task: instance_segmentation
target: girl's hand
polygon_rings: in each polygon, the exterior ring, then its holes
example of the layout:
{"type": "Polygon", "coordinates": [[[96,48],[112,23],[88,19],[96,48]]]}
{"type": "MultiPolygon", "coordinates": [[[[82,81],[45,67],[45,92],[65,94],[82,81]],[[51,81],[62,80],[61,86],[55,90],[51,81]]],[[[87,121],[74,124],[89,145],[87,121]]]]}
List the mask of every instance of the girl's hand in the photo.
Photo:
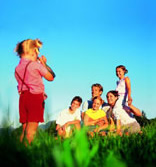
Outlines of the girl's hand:
{"type": "Polygon", "coordinates": [[[62,131],[65,131],[66,127],[65,125],[61,127],[62,131]]]}
{"type": "Polygon", "coordinates": [[[128,105],[129,107],[132,103],[132,98],[130,97],[128,97],[128,105]]]}
{"type": "Polygon", "coordinates": [[[112,118],[110,118],[110,131],[114,131],[115,130],[115,126],[114,122],[112,118]]]}
{"type": "Polygon", "coordinates": [[[46,63],[47,61],[46,57],[43,55],[41,57],[44,62],[46,63]]]}
{"type": "Polygon", "coordinates": [[[43,65],[46,64],[47,60],[45,56],[41,55],[43,56],[39,57],[39,60],[43,65]]]}
{"type": "Polygon", "coordinates": [[[64,126],[66,129],[69,125],[69,124],[68,121],[64,126]]]}
{"type": "Polygon", "coordinates": [[[120,136],[122,136],[122,132],[121,131],[117,131],[117,134],[120,136]]]}

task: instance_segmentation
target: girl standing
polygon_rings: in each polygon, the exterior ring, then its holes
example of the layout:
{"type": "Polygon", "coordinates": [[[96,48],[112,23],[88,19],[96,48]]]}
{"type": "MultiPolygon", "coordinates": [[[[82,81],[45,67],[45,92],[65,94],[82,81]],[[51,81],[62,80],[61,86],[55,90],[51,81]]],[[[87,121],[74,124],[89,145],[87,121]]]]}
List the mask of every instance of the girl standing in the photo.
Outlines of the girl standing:
{"type": "Polygon", "coordinates": [[[35,135],[38,127],[39,122],[44,122],[43,116],[44,112],[44,101],[45,99],[44,86],[43,82],[42,77],[49,81],[53,81],[55,76],[55,75],[49,66],[46,65],[46,57],[44,56],[38,57],[39,53],[39,49],[42,45],[42,42],[38,39],[33,40],[31,39],[27,39],[17,44],[15,50],[20,58],[20,62],[19,63],[15,69],[15,77],[18,83],[18,86],[17,86],[19,94],[19,107],[20,123],[22,123],[22,127],[23,129],[20,138],[21,143],[25,137],[26,138],[29,144],[33,141],[35,135]]]}

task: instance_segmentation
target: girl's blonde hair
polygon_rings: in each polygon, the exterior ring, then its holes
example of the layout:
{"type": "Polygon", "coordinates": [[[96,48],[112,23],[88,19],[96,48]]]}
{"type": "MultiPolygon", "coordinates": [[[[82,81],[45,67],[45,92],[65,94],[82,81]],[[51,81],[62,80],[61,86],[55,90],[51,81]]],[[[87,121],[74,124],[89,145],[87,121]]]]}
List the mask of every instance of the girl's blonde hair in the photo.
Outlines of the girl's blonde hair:
{"type": "Polygon", "coordinates": [[[97,99],[100,100],[101,104],[105,103],[104,102],[104,100],[99,96],[97,96],[92,99],[93,103],[94,101],[95,100],[97,99]]]}
{"type": "Polygon", "coordinates": [[[20,58],[22,54],[29,54],[33,52],[35,50],[38,55],[39,53],[39,48],[41,48],[42,44],[42,42],[38,39],[33,40],[31,39],[26,39],[28,40],[24,40],[20,42],[16,45],[15,51],[15,53],[16,51],[20,58]]]}

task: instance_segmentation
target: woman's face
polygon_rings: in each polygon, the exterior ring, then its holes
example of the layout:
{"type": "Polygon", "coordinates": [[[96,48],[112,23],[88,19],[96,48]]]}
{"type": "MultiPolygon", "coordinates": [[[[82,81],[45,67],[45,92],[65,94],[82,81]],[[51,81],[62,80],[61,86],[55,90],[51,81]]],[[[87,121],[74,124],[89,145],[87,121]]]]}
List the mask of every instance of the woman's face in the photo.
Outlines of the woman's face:
{"type": "Polygon", "coordinates": [[[93,102],[92,108],[94,109],[92,110],[99,110],[99,109],[101,105],[101,101],[99,99],[95,99],[93,102]]]}
{"type": "Polygon", "coordinates": [[[116,100],[119,98],[115,96],[111,93],[108,93],[107,96],[107,101],[110,106],[114,106],[116,101],[116,100]]]}

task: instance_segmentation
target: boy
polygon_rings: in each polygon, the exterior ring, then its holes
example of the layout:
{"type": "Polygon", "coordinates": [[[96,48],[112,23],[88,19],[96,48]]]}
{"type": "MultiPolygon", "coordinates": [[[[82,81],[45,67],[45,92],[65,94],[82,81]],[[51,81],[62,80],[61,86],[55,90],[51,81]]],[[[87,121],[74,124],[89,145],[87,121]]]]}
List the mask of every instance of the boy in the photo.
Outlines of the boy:
{"type": "Polygon", "coordinates": [[[77,96],[76,96],[72,99],[71,104],[72,105],[68,108],[63,110],[59,115],[58,119],[56,121],[57,126],[56,127],[57,132],[58,130],[58,135],[65,138],[70,136],[72,132],[72,127],[75,127],[73,128],[79,130],[81,127],[80,123],[81,119],[81,116],[79,108],[82,102],[82,101],[81,97],[77,96]]]}

